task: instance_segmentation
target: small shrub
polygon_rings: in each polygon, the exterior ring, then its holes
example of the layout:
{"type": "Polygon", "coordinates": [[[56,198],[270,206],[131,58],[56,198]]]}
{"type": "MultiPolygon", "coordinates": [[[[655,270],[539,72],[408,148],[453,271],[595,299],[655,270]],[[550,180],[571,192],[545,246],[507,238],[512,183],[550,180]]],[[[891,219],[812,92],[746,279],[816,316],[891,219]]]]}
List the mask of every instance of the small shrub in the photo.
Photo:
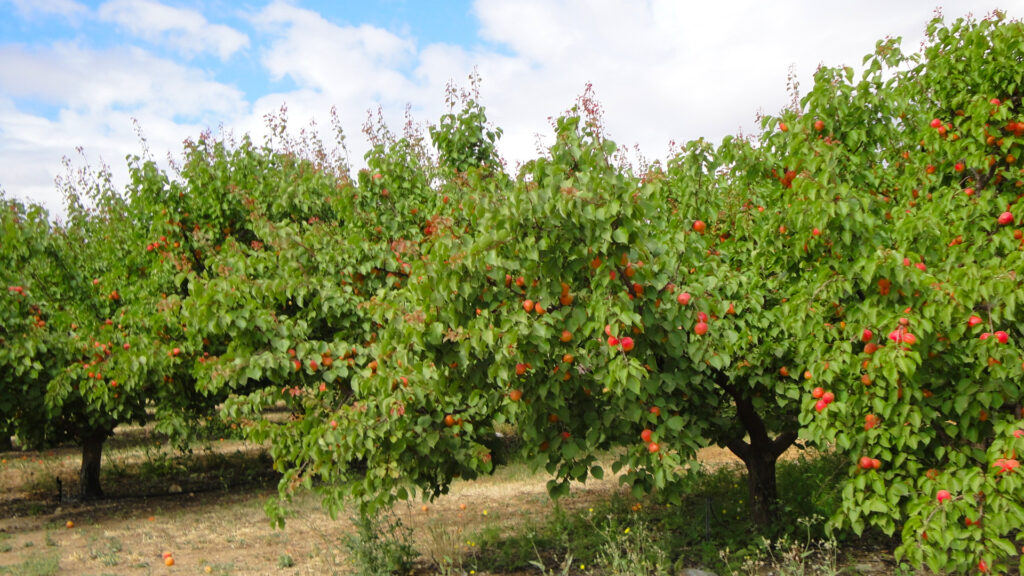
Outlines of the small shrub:
{"type": "MultiPolygon", "coordinates": [[[[834,539],[822,540],[808,538],[802,541],[784,535],[774,540],[763,538],[738,553],[741,557],[741,561],[737,562],[732,558],[728,548],[721,553],[722,560],[729,568],[729,573],[733,576],[758,573],[771,573],[780,576],[835,576],[841,572],[838,563],[838,549],[834,539]]],[[[804,523],[809,526],[809,522],[804,523]]]]}
{"type": "Polygon", "coordinates": [[[358,576],[388,576],[393,574],[408,573],[412,568],[417,555],[411,541],[411,529],[405,527],[398,518],[390,514],[375,517],[363,514],[352,519],[357,532],[344,538],[343,543],[349,552],[350,560],[358,576]]]}
{"type": "Polygon", "coordinates": [[[667,553],[662,546],[660,539],[638,515],[632,514],[624,524],[615,516],[609,515],[602,525],[592,524],[593,528],[604,539],[604,545],[597,551],[596,564],[603,569],[608,576],[666,576],[672,573],[672,566],[667,553]]]}
{"type": "Polygon", "coordinates": [[[462,538],[463,530],[459,526],[452,527],[445,521],[431,522],[428,528],[428,547],[426,555],[439,574],[463,574],[465,571],[463,567],[467,545],[466,540],[462,538]]]}

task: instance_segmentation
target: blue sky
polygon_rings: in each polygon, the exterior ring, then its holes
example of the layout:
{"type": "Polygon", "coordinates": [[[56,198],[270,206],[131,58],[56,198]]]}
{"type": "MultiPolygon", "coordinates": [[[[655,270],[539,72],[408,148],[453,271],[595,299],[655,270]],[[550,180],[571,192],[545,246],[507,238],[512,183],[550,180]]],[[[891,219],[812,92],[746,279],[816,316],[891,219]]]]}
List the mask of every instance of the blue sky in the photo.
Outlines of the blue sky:
{"type": "MultiPolygon", "coordinates": [[[[416,1],[400,0],[358,1],[346,0],[337,2],[320,1],[294,3],[340,25],[370,25],[413,40],[420,45],[442,42],[465,46],[480,45],[471,3],[466,1],[416,1]]],[[[99,17],[88,17],[86,10],[72,11],[70,18],[30,8],[19,8],[19,2],[0,0],[4,13],[13,10],[15,18],[0,18],[0,43],[42,48],[57,43],[77,43],[97,49],[114,49],[127,46],[139,46],[161,57],[174,59],[182,56],[175,46],[166,44],[167,33],[156,37],[141,37],[126,27],[113,25],[109,17],[102,16],[101,8],[109,2],[95,0],[75,3],[99,17]]],[[[251,100],[272,91],[290,87],[288,79],[273,80],[263,73],[257,51],[242,49],[223,62],[213,53],[186,54],[188,64],[214,72],[218,80],[236,86],[251,100]]],[[[168,6],[194,11],[208,19],[209,23],[223,25],[249,36],[248,48],[257,48],[268,39],[268,34],[254,26],[247,16],[258,12],[267,2],[231,2],[222,0],[207,2],[191,1],[162,3],[168,6]]],[[[14,97],[19,107],[37,112],[52,119],[60,107],[33,97],[14,97]]],[[[34,0],[46,5],[49,0],[34,0]]]]}
{"type": "MultiPolygon", "coordinates": [[[[882,36],[902,36],[905,50],[916,50],[937,3],[923,0],[836,2],[813,0],[720,0],[712,3],[681,0],[381,0],[375,1],[241,0],[0,0],[0,187],[6,194],[39,202],[60,213],[61,198],[53,179],[63,173],[62,157],[70,157],[75,165],[107,163],[120,184],[124,179],[124,156],[142,152],[134,124],[141,128],[153,157],[162,160],[179,152],[183,140],[209,128],[259,135],[265,132],[263,116],[287,104],[291,125],[326,124],[333,106],[342,120],[354,169],[359,167],[366,144],[359,132],[369,110],[379,107],[392,127],[402,125],[407,106],[418,123],[433,123],[445,111],[444,88],[450,81],[463,86],[473,69],[482,77],[481,99],[493,121],[505,130],[499,149],[511,165],[536,155],[550,132],[548,118],[570,107],[589,81],[604,108],[607,128],[618,143],[638,147],[647,159],[664,157],[671,142],[755,131],[758,111],[775,112],[787,104],[786,79],[791,69],[806,87],[817,65],[857,65],[882,36]]],[[[953,0],[941,3],[947,18],[1004,9],[1013,17],[1024,17],[1024,0],[977,1],[953,0]]]]}

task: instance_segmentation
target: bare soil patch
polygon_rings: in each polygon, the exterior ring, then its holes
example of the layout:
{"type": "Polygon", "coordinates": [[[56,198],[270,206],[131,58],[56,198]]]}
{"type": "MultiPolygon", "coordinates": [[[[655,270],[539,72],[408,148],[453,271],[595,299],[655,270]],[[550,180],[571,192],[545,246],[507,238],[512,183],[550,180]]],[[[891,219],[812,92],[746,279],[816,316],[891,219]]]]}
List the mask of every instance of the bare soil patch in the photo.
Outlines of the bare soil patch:
{"type": "MultiPolygon", "coordinates": [[[[104,468],[115,472],[104,479],[109,498],[94,503],[58,502],[55,478],[63,478],[65,494],[73,484],[80,456],[76,450],[65,449],[36,453],[3,453],[0,465],[0,573],[111,575],[208,574],[225,575],[315,575],[347,572],[342,538],[355,530],[348,517],[329,518],[313,495],[299,495],[292,506],[294,513],[284,530],[272,529],[263,508],[266,501],[277,497],[276,480],[267,463],[254,467],[263,449],[235,441],[217,441],[210,450],[198,453],[196,469],[185,468],[166,446],[157,446],[143,434],[134,442],[113,443],[106,453],[104,468]],[[175,565],[165,567],[163,553],[171,552],[175,565]],[[236,467],[246,470],[240,478],[236,467]]],[[[418,502],[399,505],[395,511],[405,526],[412,528],[417,549],[425,559],[456,551],[473,552],[473,535],[488,527],[508,534],[530,525],[537,526],[554,510],[545,488],[546,476],[530,474],[523,466],[512,465],[478,481],[456,483],[449,494],[428,505],[418,502]]],[[[627,496],[611,474],[605,479],[574,487],[570,496],[559,503],[566,510],[577,510],[608,499],[617,492],[627,496]]],[[[738,465],[738,461],[725,449],[707,448],[698,457],[707,466],[738,465]]],[[[480,566],[476,574],[489,573],[480,566]]]]}

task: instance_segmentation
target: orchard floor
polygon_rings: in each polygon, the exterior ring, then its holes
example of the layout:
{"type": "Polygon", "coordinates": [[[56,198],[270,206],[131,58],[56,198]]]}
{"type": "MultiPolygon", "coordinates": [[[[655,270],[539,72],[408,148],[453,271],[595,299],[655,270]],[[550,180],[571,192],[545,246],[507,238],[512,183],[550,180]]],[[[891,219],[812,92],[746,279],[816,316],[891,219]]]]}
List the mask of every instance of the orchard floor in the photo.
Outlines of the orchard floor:
{"type": "MultiPolygon", "coordinates": [[[[0,465],[0,574],[156,575],[173,574],[210,574],[227,576],[348,574],[342,538],[354,530],[347,517],[332,519],[322,512],[314,496],[299,496],[293,504],[294,515],[283,530],[272,529],[262,508],[265,500],[276,497],[276,480],[255,472],[244,479],[243,487],[216,486],[203,476],[178,466],[165,447],[146,452],[147,465],[139,469],[140,450],[112,445],[105,455],[104,466],[114,471],[104,479],[109,498],[95,503],[58,503],[55,477],[62,477],[67,488],[74,476],[79,454],[70,449],[38,453],[6,452],[0,465]],[[171,552],[175,565],[165,566],[163,553],[171,552]]],[[[483,480],[456,483],[450,493],[425,507],[420,503],[399,506],[397,512],[404,525],[413,529],[413,540],[422,558],[473,557],[474,535],[486,529],[510,533],[540,523],[554,508],[546,493],[544,475],[531,475],[524,467],[512,465],[483,480]]],[[[560,503],[566,511],[586,509],[622,490],[611,476],[573,488],[571,496],[560,503]]],[[[207,466],[232,465],[223,454],[257,459],[260,451],[237,441],[217,442],[207,466]]],[[[889,574],[891,565],[866,553],[845,558],[844,564],[857,567],[849,574],[889,574]]],[[[731,454],[719,449],[705,449],[699,457],[708,466],[736,464],[731,454]]],[[[476,575],[494,574],[484,566],[473,565],[476,575]]]]}

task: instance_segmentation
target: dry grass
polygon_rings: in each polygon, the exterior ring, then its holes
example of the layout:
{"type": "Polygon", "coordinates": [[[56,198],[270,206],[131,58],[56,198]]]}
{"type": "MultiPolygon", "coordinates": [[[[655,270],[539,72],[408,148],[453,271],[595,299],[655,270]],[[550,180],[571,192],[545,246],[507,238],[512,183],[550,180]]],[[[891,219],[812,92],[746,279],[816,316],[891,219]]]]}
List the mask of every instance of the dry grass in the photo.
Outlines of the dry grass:
{"type": "MultiPolygon", "coordinates": [[[[125,574],[308,575],[346,573],[342,538],[354,530],[348,518],[329,519],[313,495],[298,495],[292,506],[294,514],[283,531],[272,529],[262,507],[267,498],[277,498],[274,478],[251,471],[223,486],[206,477],[219,466],[267,467],[259,458],[261,448],[234,441],[217,441],[209,452],[199,452],[197,460],[180,459],[143,430],[130,430],[113,441],[104,456],[105,488],[112,498],[91,504],[57,504],[54,477],[61,476],[66,490],[73,485],[80,455],[70,448],[40,453],[0,453],[0,573],[121,575],[125,574]],[[42,564],[38,569],[30,566],[32,560],[59,558],[59,571],[42,564]],[[172,552],[175,566],[166,568],[161,554],[172,552]],[[171,483],[182,486],[182,493],[167,493],[171,483]]],[[[450,493],[423,508],[420,502],[401,505],[394,510],[405,526],[412,527],[415,545],[423,558],[457,558],[473,549],[472,534],[497,526],[505,534],[542,521],[553,507],[545,489],[546,476],[531,474],[523,465],[513,465],[477,482],[456,482],[450,493]]],[[[576,488],[561,506],[570,510],[589,506],[619,490],[617,480],[611,476],[576,488]]],[[[700,455],[706,463],[736,462],[730,454],[711,448],[700,455]]]]}
{"type": "MultiPolygon", "coordinates": [[[[281,574],[295,575],[345,573],[342,538],[354,530],[348,518],[329,519],[313,495],[298,495],[292,506],[293,514],[284,530],[272,529],[262,507],[268,498],[276,498],[276,484],[270,474],[253,473],[253,468],[270,468],[259,458],[262,448],[233,441],[218,441],[209,449],[184,459],[142,430],[132,429],[118,435],[104,452],[104,487],[111,498],[90,504],[58,502],[55,477],[62,478],[66,495],[74,487],[80,455],[72,448],[40,452],[8,452],[0,455],[0,574],[191,574],[250,575],[281,574]],[[232,465],[231,458],[250,475],[226,485],[217,485],[217,466],[232,465]],[[172,552],[175,566],[165,567],[162,554],[172,552]],[[173,484],[182,487],[181,493],[169,493],[173,484]]],[[[397,506],[396,513],[413,532],[417,549],[424,558],[454,556],[468,546],[466,536],[490,523],[513,531],[524,517],[536,522],[550,507],[542,476],[532,476],[524,466],[513,465],[493,476],[473,483],[456,483],[450,494],[429,504],[425,512],[419,502],[397,506]]],[[[577,491],[569,502],[583,502],[614,489],[614,482],[605,480],[577,491]]]]}

